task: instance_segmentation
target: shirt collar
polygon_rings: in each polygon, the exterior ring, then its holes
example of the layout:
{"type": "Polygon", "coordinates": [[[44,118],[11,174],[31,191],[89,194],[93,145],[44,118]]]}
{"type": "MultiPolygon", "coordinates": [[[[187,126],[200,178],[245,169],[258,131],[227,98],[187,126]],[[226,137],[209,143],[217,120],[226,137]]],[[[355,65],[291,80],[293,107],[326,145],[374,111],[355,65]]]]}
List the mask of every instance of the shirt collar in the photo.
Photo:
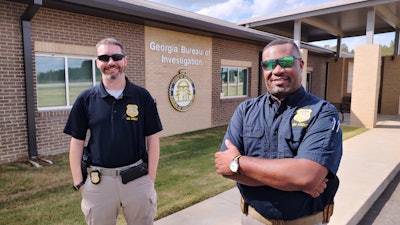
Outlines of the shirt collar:
{"type": "MultiPolygon", "coordinates": [[[[125,77],[126,83],[125,87],[122,93],[124,93],[121,95],[126,96],[133,96],[133,92],[129,90],[132,90],[132,88],[129,88],[129,87],[134,84],[132,84],[127,77],[125,77]]],[[[101,81],[99,86],[99,90],[101,94],[101,97],[104,98],[108,96],[109,95],[104,86],[103,82],[101,81]]]]}
{"type": "MultiPolygon", "coordinates": [[[[302,85],[295,93],[289,96],[283,100],[282,100],[281,104],[282,103],[289,105],[289,106],[294,105],[300,101],[306,93],[306,92],[302,85]]],[[[267,94],[269,106],[273,106],[272,105],[277,102],[276,101],[269,92],[267,94]]]]}

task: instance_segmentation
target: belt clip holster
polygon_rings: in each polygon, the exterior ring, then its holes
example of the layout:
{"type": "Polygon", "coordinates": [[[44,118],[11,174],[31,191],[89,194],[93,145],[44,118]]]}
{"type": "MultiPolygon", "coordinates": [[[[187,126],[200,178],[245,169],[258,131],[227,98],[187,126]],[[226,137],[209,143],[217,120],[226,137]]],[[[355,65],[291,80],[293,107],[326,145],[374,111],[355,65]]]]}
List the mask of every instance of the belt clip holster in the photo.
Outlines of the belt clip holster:
{"type": "Polygon", "coordinates": [[[249,204],[245,202],[243,197],[241,197],[241,209],[242,213],[248,215],[248,212],[249,204]]]}
{"type": "Polygon", "coordinates": [[[131,181],[148,174],[148,167],[147,163],[142,162],[141,164],[132,167],[127,169],[120,172],[121,179],[123,184],[126,184],[131,181]]]}
{"type": "Polygon", "coordinates": [[[322,222],[326,224],[329,223],[330,219],[330,218],[333,214],[334,204],[330,204],[326,206],[325,205],[323,212],[323,220],[322,222]]]}

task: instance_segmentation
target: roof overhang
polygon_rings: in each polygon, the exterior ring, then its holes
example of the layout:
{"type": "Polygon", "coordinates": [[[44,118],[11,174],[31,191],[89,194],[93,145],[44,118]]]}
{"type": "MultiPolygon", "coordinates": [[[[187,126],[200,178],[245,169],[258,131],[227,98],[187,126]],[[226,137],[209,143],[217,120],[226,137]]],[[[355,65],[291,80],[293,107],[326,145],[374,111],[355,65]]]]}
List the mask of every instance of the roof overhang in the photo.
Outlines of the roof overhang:
{"type": "Polygon", "coordinates": [[[374,29],[375,34],[397,31],[395,30],[400,28],[400,0],[349,0],[347,1],[339,1],[307,7],[297,10],[289,11],[268,16],[263,16],[239,21],[237,24],[247,27],[291,38],[294,38],[294,28],[296,20],[301,22],[301,40],[307,42],[317,41],[348,37],[361,36],[366,35],[368,13],[372,10],[375,14],[374,29]]]}
{"type": "MultiPolygon", "coordinates": [[[[47,0],[40,0],[42,7],[65,11],[98,17],[140,24],[155,27],[194,34],[230,40],[245,42],[254,44],[263,45],[277,38],[282,38],[282,36],[250,28],[236,25],[237,24],[194,13],[147,1],[139,0],[47,0]]],[[[320,54],[331,55],[335,53],[330,50],[322,48],[305,43],[302,43],[302,46],[320,54]]],[[[15,0],[13,1],[27,4],[33,4],[36,0],[15,0]]]]}
{"type": "MultiPolygon", "coordinates": [[[[158,4],[146,1],[136,0],[46,0],[42,0],[42,7],[55,9],[104,18],[140,24],[178,31],[192,33],[207,36],[236,39],[253,43],[264,44],[276,38],[276,35],[236,25],[236,24],[221,20],[158,4]]],[[[27,4],[32,4],[35,0],[15,0],[13,1],[27,4]]]]}

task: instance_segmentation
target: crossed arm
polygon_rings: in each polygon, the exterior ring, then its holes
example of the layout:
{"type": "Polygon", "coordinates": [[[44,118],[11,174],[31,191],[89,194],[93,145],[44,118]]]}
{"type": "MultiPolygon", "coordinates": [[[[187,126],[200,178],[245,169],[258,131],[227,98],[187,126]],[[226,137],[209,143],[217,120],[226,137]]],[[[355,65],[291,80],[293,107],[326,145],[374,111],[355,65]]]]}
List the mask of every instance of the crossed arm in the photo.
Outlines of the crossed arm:
{"type": "Polygon", "coordinates": [[[217,173],[243,184],[250,186],[262,186],[267,185],[274,188],[285,191],[302,191],[310,195],[315,198],[319,196],[323,192],[327,185],[328,179],[326,178],[328,174],[328,169],[322,165],[311,160],[305,159],[288,158],[282,159],[264,159],[246,156],[242,156],[239,160],[240,169],[238,174],[231,172],[229,165],[232,159],[236,156],[240,154],[239,150],[228,140],[226,140],[225,145],[227,146],[227,150],[222,152],[217,152],[215,155],[215,164],[217,173]]]}

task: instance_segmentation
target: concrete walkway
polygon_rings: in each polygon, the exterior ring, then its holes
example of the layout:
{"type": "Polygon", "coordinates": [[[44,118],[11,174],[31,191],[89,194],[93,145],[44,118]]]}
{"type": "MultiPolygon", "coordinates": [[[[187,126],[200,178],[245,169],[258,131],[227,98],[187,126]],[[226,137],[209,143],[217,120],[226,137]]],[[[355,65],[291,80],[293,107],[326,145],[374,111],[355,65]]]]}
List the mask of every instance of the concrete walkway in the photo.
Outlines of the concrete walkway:
{"type": "MultiPolygon", "coordinates": [[[[339,189],[335,199],[335,205],[334,214],[329,225],[356,225],[363,217],[368,210],[400,170],[400,116],[392,116],[378,115],[377,127],[347,140],[343,142],[344,146],[342,161],[339,168],[338,175],[341,181],[339,189]]],[[[241,213],[239,203],[240,195],[236,187],[216,196],[194,205],[155,222],[155,225],[241,225],[240,219],[241,213]]],[[[345,122],[348,121],[348,114],[345,118],[345,122]]]]}

